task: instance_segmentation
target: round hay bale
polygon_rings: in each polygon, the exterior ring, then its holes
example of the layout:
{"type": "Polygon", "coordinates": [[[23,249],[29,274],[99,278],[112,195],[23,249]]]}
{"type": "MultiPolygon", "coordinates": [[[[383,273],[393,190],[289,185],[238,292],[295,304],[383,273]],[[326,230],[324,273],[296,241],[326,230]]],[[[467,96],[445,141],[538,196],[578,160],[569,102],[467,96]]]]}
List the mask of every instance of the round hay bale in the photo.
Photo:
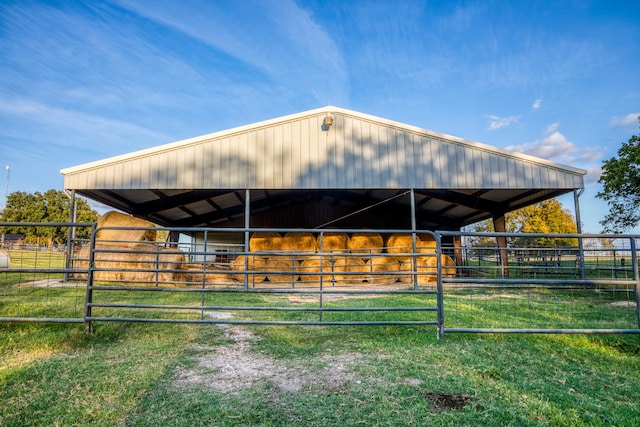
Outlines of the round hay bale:
{"type": "MultiPolygon", "coordinates": [[[[444,254],[441,254],[441,261],[442,271],[443,277],[449,278],[454,277],[456,273],[455,262],[452,258],[444,254]]],[[[436,268],[437,261],[437,257],[429,257],[427,260],[427,265],[431,267],[436,268]]]]}
{"type": "Polygon", "coordinates": [[[282,251],[315,251],[316,247],[316,239],[311,232],[287,232],[284,236],[282,242],[282,251]]]}
{"type": "MultiPolygon", "coordinates": [[[[413,239],[412,234],[393,234],[388,237],[385,245],[387,253],[398,255],[405,254],[409,254],[413,252],[413,239]]],[[[419,242],[418,238],[416,236],[416,247],[418,246],[419,242]]],[[[409,255],[404,255],[403,259],[407,259],[409,255]]]]}
{"type": "Polygon", "coordinates": [[[416,249],[417,253],[436,254],[436,244],[435,237],[430,234],[421,234],[417,236],[416,249]]]}
{"type": "MultiPolygon", "coordinates": [[[[437,257],[433,256],[415,257],[416,269],[412,268],[413,262],[413,258],[406,262],[401,263],[400,270],[404,272],[400,274],[400,281],[409,283],[413,281],[413,274],[417,272],[418,284],[422,285],[429,284],[435,284],[437,279],[436,272],[437,274],[437,257]]],[[[456,275],[455,261],[449,256],[442,254],[441,256],[442,270],[443,277],[452,277],[456,275]]]]}
{"type": "Polygon", "coordinates": [[[155,242],[157,234],[155,230],[126,229],[129,227],[133,228],[148,227],[155,227],[155,224],[148,221],[115,211],[110,211],[99,217],[97,223],[97,228],[108,227],[119,227],[116,229],[103,229],[98,231],[96,238],[99,243],[110,245],[115,245],[119,247],[131,248],[141,242],[155,242]]]}
{"type": "Polygon", "coordinates": [[[322,283],[329,285],[331,280],[332,263],[327,257],[311,256],[303,259],[298,270],[300,273],[300,281],[309,284],[319,285],[322,277],[322,283]],[[317,274],[310,274],[312,273],[319,273],[317,274]]]}
{"type": "Polygon", "coordinates": [[[132,284],[157,285],[163,286],[170,285],[178,285],[184,281],[184,270],[186,263],[186,258],[184,253],[178,249],[170,248],[157,248],[153,245],[148,243],[140,243],[132,248],[138,252],[125,252],[114,255],[119,255],[119,259],[114,259],[115,267],[120,271],[114,272],[119,275],[118,280],[128,282],[132,284]],[[154,271],[144,271],[146,270],[156,270],[154,271]]]}
{"type": "Polygon", "coordinates": [[[381,235],[377,233],[354,233],[349,240],[348,247],[351,253],[373,254],[382,252],[383,243],[383,239],[381,235]]]}
{"type": "Polygon", "coordinates": [[[316,246],[319,251],[327,252],[340,253],[346,253],[348,249],[349,241],[349,236],[345,233],[340,233],[334,232],[332,233],[323,233],[319,234],[317,238],[317,242],[316,246]]]}
{"type": "Polygon", "coordinates": [[[368,259],[366,264],[367,272],[366,279],[368,283],[372,284],[387,285],[396,282],[398,278],[398,273],[400,265],[397,257],[387,256],[379,256],[377,257],[372,257],[368,259]]]}
{"type": "Polygon", "coordinates": [[[367,270],[365,262],[362,258],[345,256],[336,258],[333,265],[333,283],[336,285],[357,285],[362,284],[366,277],[366,272],[367,270]]]}
{"type": "Polygon", "coordinates": [[[208,266],[203,270],[203,264],[187,264],[185,275],[187,284],[193,286],[202,286],[203,284],[210,285],[225,285],[235,283],[230,269],[212,268],[208,266]]]}
{"type": "Polygon", "coordinates": [[[249,248],[250,252],[273,251],[280,251],[282,248],[282,237],[279,233],[275,232],[254,232],[250,238],[249,243],[249,248]]]}
{"type": "Polygon", "coordinates": [[[297,274],[299,267],[299,261],[295,260],[295,258],[291,256],[272,256],[267,260],[265,268],[269,282],[278,283],[292,283],[298,280],[300,278],[297,274]]]}
{"type": "Polygon", "coordinates": [[[400,269],[399,280],[404,283],[413,283],[414,275],[417,274],[417,280],[419,285],[425,285],[431,283],[435,283],[436,279],[435,272],[436,274],[436,269],[432,267],[428,267],[427,264],[429,259],[435,259],[435,257],[410,257],[409,259],[400,263],[400,269]]]}
{"type": "Polygon", "coordinates": [[[266,279],[265,269],[266,263],[266,259],[259,256],[249,255],[251,256],[240,255],[233,260],[230,264],[230,270],[241,272],[243,273],[237,273],[232,276],[238,282],[244,283],[245,271],[248,272],[248,281],[250,284],[261,283],[266,279]]]}

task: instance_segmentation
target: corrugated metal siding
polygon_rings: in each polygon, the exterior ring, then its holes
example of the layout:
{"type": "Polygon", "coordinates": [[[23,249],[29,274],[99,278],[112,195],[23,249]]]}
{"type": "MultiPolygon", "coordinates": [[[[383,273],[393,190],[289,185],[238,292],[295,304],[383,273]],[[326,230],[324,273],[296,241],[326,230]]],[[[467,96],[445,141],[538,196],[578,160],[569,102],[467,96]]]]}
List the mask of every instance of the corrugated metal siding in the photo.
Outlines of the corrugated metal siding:
{"type": "Polygon", "coordinates": [[[344,114],[334,114],[334,125],[327,130],[321,129],[324,113],[310,116],[193,143],[180,147],[65,174],[65,189],[165,189],[178,188],[201,189],[284,188],[293,189],[402,188],[449,189],[464,188],[486,189],[497,188],[582,188],[582,174],[517,157],[431,136],[344,114]]]}

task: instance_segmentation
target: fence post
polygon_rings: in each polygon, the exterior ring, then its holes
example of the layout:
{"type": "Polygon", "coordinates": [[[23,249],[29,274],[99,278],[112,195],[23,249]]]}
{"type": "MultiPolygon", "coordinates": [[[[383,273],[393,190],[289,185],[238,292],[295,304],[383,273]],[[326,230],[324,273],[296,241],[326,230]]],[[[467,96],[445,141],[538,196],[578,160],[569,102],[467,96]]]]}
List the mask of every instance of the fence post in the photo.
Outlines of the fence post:
{"type": "Polygon", "coordinates": [[[436,287],[437,309],[438,337],[439,339],[444,338],[444,302],[443,295],[442,272],[442,266],[441,255],[442,251],[441,236],[439,233],[435,233],[436,247],[436,287]]]}
{"type": "Polygon", "coordinates": [[[93,324],[90,319],[92,315],[93,289],[93,285],[95,262],[96,236],[97,234],[96,226],[93,224],[92,229],[89,251],[89,255],[85,301],[85,310],[84,314],[85,328],[85,334],[93,334],[93,324]]]}
{"type": "Polygon", "coordinates": [[[640,278],[638,266],[638,262],[636,242],[636,236],[631,236],[630,238],[631,254],[633,270],[633,276],[635,283],[635,294],[636,310],[638,327],[640,330],[640,278]]]}

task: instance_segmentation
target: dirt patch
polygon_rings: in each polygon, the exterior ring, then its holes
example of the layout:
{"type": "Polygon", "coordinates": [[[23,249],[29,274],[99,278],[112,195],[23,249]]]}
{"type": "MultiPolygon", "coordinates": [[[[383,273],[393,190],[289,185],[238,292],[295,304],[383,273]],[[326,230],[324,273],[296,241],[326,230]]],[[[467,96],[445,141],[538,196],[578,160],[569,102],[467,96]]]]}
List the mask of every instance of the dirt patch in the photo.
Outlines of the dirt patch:
{"type": "Polygon", "coordinates": [[[635,301],[615,301],[617,302],[612,302],[611,305],[617,307],[635,307],[636,305],[635,301]]]}
{"type": "MultiPolygon", "coordinates": [[[[470,404],[473,400],[471,396],[467,394],[455,394],[439,393],[425,392],[424,395],[432,404],[431,412],[438,413],[448,410],[461,410],[466,406],[470,404]]],[[[483,409],[479,407],[476,409],[480,410],[483,409]]]]}
{"type": "Polygon", "coordinates": [[[29,288],[33,287],[44,288],[57,288],[72,287],[85,286],[87,283],[74,281],[68,282],[64,282],[63,279],[44,279],[42,280],[26,282],[14,285],[15,288],[29,288]]]}
{"type": "MultiPolygon", "coordinates": [[[[364,356],[357,353],[326,355],[313,359],[283,361],[257,352],[252,349],[253,343],[261,338],[241,326],[221,324],[225,337],[234,340],[232,344],[212,347],[200,346],[192,347],[202,353],[194,358],[194,367],[177,369],[175,386],[196,386],[205,387],[221,393],[237,394],[246,389],[266,385],[280,392],[296,393],[311,389],[328,393],[341,391],[353,383],[360,383],[352,369],[355,365],[363,360],[364,356]]],[[[217,312],[209,314],[214,318],[223,319],[231,317],[229,313],[217,312]]]]}

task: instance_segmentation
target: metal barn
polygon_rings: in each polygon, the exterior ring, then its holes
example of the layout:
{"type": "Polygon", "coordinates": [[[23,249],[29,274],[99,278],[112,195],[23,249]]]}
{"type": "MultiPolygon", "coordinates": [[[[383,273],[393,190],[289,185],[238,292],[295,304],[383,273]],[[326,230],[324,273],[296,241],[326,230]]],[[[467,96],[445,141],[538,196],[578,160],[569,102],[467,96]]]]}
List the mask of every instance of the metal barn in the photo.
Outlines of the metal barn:
{"type": "Polygon", "coordinates": [[[453,230],[492,217],[497,231],[502,231],[504,213],[573,191],[578,216],[578,196],[584,185],[585,170],[341,108],[329,106],[180,141],[64,169],[64,189],[160,225],[176,227],[248,227],[317,229],[338,228],[453,230]]]}

